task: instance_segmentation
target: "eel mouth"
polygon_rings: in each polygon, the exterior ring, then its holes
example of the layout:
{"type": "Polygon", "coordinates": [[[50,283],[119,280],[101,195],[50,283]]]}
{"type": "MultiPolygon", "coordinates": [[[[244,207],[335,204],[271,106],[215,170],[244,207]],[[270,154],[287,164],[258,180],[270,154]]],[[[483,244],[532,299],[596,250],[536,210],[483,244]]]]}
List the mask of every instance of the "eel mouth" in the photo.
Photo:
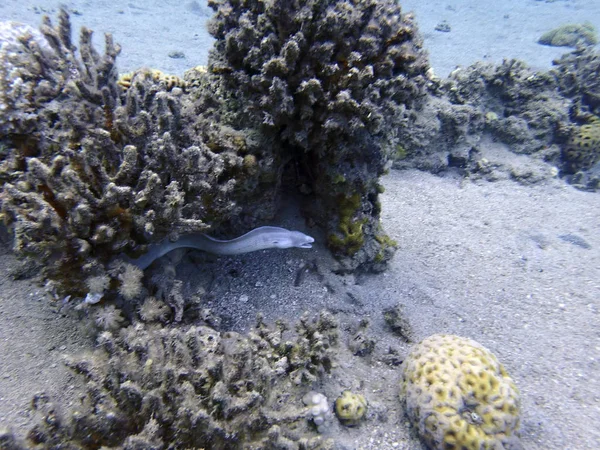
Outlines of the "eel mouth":
{"type": "Polygon", "coordinates": [[[312,243],[314,242],[314,238],[307,236],[307,241],[297,246],[300,248],[312,248],[312,243]]]}

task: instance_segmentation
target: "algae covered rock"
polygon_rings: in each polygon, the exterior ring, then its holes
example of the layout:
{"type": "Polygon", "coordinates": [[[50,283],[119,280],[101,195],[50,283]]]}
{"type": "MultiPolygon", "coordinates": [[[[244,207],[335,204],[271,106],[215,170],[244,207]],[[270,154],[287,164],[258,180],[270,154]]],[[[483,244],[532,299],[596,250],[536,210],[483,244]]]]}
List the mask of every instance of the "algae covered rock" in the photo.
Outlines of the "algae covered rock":
{"type": "Polygon", "coordinates": [[[520,422],[520,402],[519,393],[513,381],[494,355],[480,344],[470,339],[452,335],[433,335],[415,346],[403,364],[401,387],[401,399],[405,404],[409,419],[427,445],[433,450],[454,449],[470,450],[491,449],[521,449],[518,437],[520,422]]]}
{"type": "Polygon", "coordinates": [[[556,46],[576,47],[579,45],[595,45],[598,41],[596,30],[594,26],[588,22],[581,24],[566,24],[556,28],[544,34],[539,38],[538,42],[543,45],[556,46]]]}

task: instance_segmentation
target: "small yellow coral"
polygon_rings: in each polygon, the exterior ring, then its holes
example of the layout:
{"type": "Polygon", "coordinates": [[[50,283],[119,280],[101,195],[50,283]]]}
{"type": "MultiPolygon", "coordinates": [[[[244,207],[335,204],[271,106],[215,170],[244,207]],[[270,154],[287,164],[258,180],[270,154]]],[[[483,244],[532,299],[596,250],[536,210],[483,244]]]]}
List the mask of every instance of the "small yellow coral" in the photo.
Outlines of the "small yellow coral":
{"type": "Polygon", "coordinates": [[[367,409],[367,402],[363,395],[353,393],[350,391],[344,391],[340,397],[338,397],[335,403],[335,413],[339,420],[344,424],[350,426],[356,425],[365,416],[367,409]]]}
{"type": "Polygon", "coordinates": [[[474,450],[500,448],[511,448],[518,445],[518,432],[520,424],[520,402],[518,390],[504,368],[491,352],[473,340],[451,335],[433,335],[415,346],[403,364],[401,388],[401,400],[405,401],[407,414],[423,439],[431,449],[455,449],[474,450]]]}

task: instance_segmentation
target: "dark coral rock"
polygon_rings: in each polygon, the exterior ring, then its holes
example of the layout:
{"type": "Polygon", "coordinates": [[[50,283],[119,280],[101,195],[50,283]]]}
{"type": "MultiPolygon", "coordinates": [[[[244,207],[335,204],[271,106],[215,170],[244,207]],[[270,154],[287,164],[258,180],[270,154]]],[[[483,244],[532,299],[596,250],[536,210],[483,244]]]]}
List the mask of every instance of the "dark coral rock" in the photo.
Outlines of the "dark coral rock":
{"type": "Polygon", "coordinates": [[[600,117],[600,79],[598,76],[600,69],[600,54],[592,48],[586,47],[564,55],[552,63],[556,66],[551,72],[555,76],[558,83],[561,94],[573,101],[573,115],[586,114],[593,114],[600,117]]]}
{"type": "Polygon", "coordinates": [[[402,133],[404,140],[402,159],[395,162],[395,168],[416,167],[434,172],[439,172],[455,166],[465,173],[478,172],[482,139],[503,144],[514,153],[535,155],[542,159],[558,165],[560,161],[559,145],[565,138],[561,130],[569,121],[569,102],[557,90],[556,78],[550,73],[539,73],[528,68],[525,63],[515,60],[506,60],[500,65],[480,63],[464,68],[458,68],[445,80],[432,80],[430,94],[420,114],[402,133]]]}
{"type": "Polygon", "coordinates": [[[575,127],[568,141],[563,150],[564,168],[565,172],[572,174],[582,171],[586,171],[592,168],[600,159],[600,117],[592,116],[587,123],[579,127],[575,127]]]}
{"type": "Polygon", "coordinates": [[[410,344],[413,340],[413,329],[403,310],[404,306],[399,303],[394,306],[383,310],[383,316],[386,323],[392,332],[404,341],[410,344]]]}
{"type": "Polygon", "coordinates": [[[393,253],[393,247],[384,247],[375,237],[383,234],[379,224],[378,181],[386,169],[389,157],[398,144],[397,129],[420,101],[428,66],[412,17],[403,13],[396,1],[361,1],[315,0],[300,3],[277,0],[272,2],[208,1],[217,12],[209,29],[217,40],[209,61],[209,71],[216,76],[220,92],[228,92],[227,107],[237,109],[228,119],[234,126],[259,128],[272,144],[275,159],[294,176],[295,181],[310,198],[306,208],[307,214],[326,229],[330,247],[340,258],[341,270],[358,268],[382,269],[393,253]]]}

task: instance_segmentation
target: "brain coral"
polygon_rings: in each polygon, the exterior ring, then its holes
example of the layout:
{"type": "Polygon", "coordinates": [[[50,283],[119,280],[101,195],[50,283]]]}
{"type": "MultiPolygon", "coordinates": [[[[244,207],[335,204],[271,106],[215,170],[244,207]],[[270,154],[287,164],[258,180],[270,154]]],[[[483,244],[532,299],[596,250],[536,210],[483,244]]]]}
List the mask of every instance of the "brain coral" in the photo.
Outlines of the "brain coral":
{"type": "Polygon", "coordinates": [[[520,402],[517,388],[502,366],[491,352],[473,340],[452,335],[433,335],[415,346],[403,364],[401,387],[401,399],[405,399],[407,414],[423,439],[431,449],[454,449],[469,450],[492,449],[517,449],[521,447],[517,435],[520,424],[520,402]]]}
{"type": "Polygon", "coordinates": [[[588,123],[577,128],[573,133],[563,152],[563,159],[566,165],[566,169],[569,173],[573,173],[579,170],[585,170],[589,169],[600,160],[600,117],[593,116],[588,123]]]}

